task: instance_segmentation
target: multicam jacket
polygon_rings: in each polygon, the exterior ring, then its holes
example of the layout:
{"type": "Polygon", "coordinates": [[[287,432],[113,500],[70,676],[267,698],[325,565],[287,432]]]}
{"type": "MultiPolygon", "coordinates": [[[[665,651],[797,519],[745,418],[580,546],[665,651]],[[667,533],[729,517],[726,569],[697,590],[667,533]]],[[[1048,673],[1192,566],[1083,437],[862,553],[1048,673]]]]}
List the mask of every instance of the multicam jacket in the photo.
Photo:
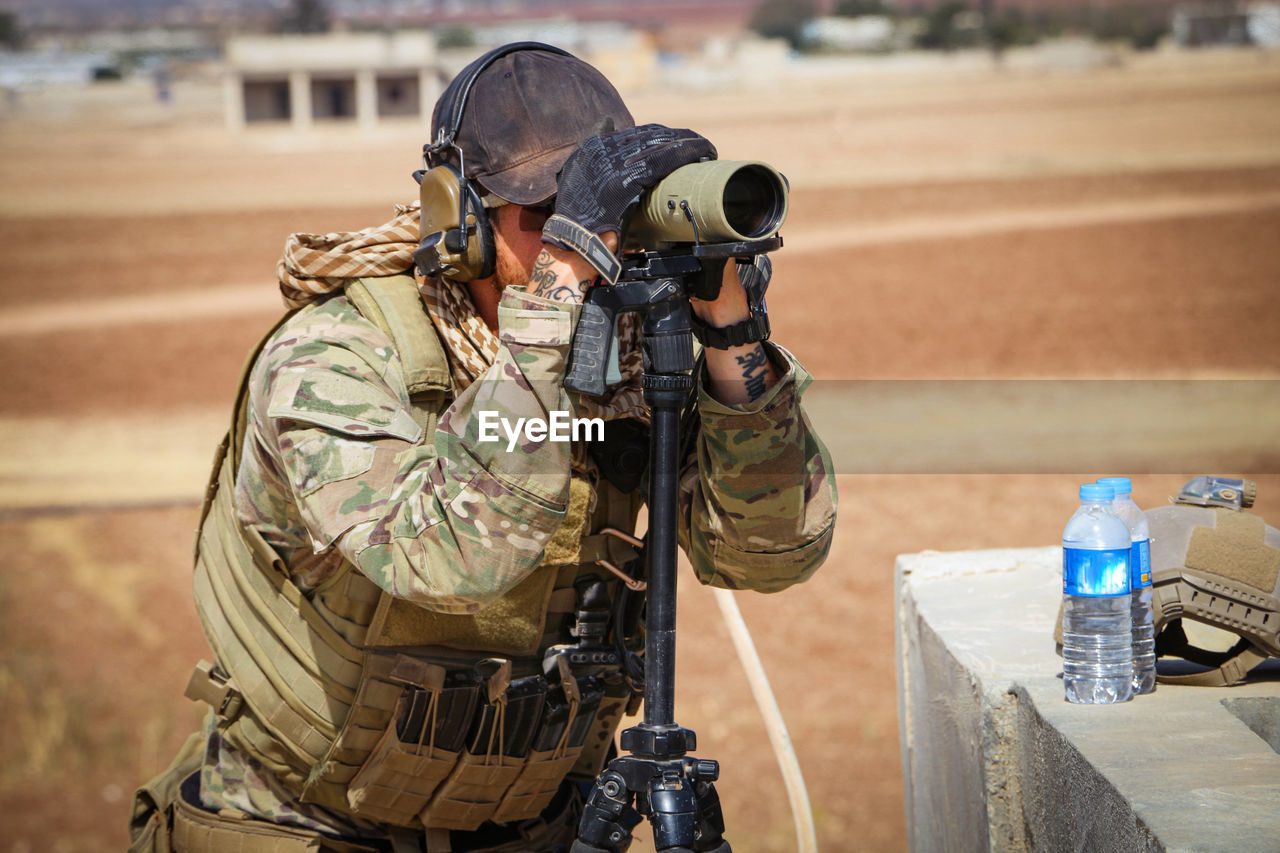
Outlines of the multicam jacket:
{"type": "MultiPolygon", "coordinates": [[[[487,371],[454,398],[432,429],[414,418],[399,356],[388,338],[340,295],[311,304],[289,319],[268,340],[252,370],[247,422],[234,503],[241,522],[257,530],[282,558],[295,583],[304,593],[322,588],[347,561],[390,594],[435,612],[473,614],[503,597],[538,567],[548,543],[564,521],[582,456],[570,443],[546,440],[483,440],[482,424],[576,413],[582,406],[561,385],[578,308],[507,289],[499,306],[499,354],[487,371]]],[[[680,479],[679,539],[701,581],[729,588],[774,592],[810,577],[829,549],[835,511],[835,486],[830,458],[800,408],[799,397],[811,377],[781,346],[765,344],[781,378],[761,399],[742,410],[722,404],[698,387],[699,438],[680,479]]],[[[341,834],[362,834],[360,822],[299,801],[265,769],[221,738],[212,720],[201,795],[207,807],[233,807],[253,815],[341,834]]]]}

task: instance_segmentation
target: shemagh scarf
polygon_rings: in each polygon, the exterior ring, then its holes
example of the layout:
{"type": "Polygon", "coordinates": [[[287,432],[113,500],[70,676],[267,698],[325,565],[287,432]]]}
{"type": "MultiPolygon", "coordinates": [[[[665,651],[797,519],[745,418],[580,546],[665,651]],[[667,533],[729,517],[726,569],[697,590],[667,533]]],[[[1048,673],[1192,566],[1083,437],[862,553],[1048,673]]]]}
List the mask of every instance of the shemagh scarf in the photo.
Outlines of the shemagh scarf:
{"type": "MultiPolygon", "coordinates": [[[[353,232],[293,233],[286,241],[284,253],[277,265],[279,284],[286,305],[294,309],[341,290],[349,279],[400,274],[412,270],[419,239],[419,202],[396,206],[394,218],[381,225],[353,232]]],[[[496,360],[501,343],[477,312],[465,285],[446,279],[416,277],[424,306],[447,352],[456,393],[466,388],[496,360]]],[[[599,417],[606,420],[634,417],[649,421],[640,386],[642,363],[639,345],[639,324],[635,315],[624,315],[618,324],[621,382],[608,389],[603,397],[575,397],[580,417],[599,417]]]]}

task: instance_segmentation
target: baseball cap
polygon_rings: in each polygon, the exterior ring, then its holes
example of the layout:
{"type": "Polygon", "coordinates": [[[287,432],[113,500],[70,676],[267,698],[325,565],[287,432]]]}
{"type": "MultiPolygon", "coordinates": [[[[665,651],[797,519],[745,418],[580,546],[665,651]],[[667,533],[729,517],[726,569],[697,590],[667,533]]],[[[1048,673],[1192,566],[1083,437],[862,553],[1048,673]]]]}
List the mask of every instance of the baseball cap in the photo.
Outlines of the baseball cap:
{"type": "MultiPolygon", "coordinates": [[[[556,176],[567,157],[583,139],[599,131],[609,120],[616,130],[634,126],[634,120],[614,87],[601,73],[587,63],[547,45],[526,42],[524,47],[505,46],[470,63],[448,86],[434,108],[432,126],[433,139],[439,140],[442,124],[451,121],[463,98],[462,113],[455,142],[464,152],[465,177],[476,181],[486,191],[514,204],[535,205],[548,201],[556,192],[556,176]],[[485,62],[489,62],[467,90],[466,83],[485,62]],[[492,54],[510,49],[491,62],[492,54]]],[[[456,165],[456,153],[449,148],[436,155],[456,165]]]]}

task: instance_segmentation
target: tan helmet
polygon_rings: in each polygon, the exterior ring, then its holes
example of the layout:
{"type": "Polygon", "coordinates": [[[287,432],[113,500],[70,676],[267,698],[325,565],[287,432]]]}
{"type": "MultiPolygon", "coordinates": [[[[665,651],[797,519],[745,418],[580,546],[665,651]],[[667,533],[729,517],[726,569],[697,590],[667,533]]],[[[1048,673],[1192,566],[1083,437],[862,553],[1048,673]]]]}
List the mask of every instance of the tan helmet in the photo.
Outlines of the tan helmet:
{"type": "Polygon", "coordinates": [[[1251,506],[1257,489],[1252,481],[1203,475],[1187,482],[1173,504],[1146,511],[1149,527],[1157,656],[1176,656],[1210,669],[1188,674],[1158,674],[1159,682],[1224,687],[1242,681],[1251,669],[1271,656],[1280,657],[1280,531],[1244,509],[1251,506]],[[1191,645],[1182,625],[1186,618],[1238,635],[1239,641],[1226,651],[1211,651],[1191,645]]]}

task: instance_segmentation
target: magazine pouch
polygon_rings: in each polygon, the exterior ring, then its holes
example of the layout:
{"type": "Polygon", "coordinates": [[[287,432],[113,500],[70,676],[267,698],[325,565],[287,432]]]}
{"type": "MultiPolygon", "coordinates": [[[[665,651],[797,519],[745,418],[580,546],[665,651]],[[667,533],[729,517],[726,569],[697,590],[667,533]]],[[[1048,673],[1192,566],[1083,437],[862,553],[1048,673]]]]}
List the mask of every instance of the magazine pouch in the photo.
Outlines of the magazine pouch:
{"type": "Polygon", "coordinates": [[[519,774],[506,793],[492,819],[501,823],[537,817],[549,803],[577,761],[585,743],[603,695],[603,681],[593,677],[576,679],[562,669],[560,684],[551,688],[546,695],[541,725],[531,744],[527,759],[519,774]]]}
{"type": "Polygon", "coordinates": [[[448,671],[438,665],[401,657],[391,678],[404,684],[388,725],[376,742],[369,756],[348,785],[347,798],[352,812],[360,816],[401,826],[412,826],[432,795],[457,764],[469,725],[482,701],[482,683],[472,671],[448,671]],[[404,671],[409,664],[413,672],[404,671]]]}
{"type": "Polygon", "coordinates": [[[494,817],[508,790],[521,773],[541,721],[548,691],[547,681],[540,674],[510,681],[511,661],[492,659],[481,663],[496,666],[485,678],[487,702],[482,705],[452,772],[437,789],[420,817],[422,824],[429,828],[473,830],[494,817]]]}

